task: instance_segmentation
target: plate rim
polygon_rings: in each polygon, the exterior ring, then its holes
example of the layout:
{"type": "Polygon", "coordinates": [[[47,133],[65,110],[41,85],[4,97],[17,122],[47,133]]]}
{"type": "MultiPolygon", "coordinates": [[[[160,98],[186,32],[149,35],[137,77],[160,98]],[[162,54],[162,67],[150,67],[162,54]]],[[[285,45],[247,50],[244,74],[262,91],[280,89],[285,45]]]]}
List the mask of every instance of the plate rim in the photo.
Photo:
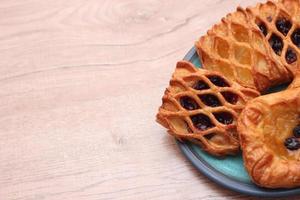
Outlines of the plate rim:
{"type": "MultiPolygon", "coordinates": [[[[185,156],[192,164],[196,169],[212,181],[223,187],[228,189],[242,194],[254,196],[259,197],[266,197],[270,198],[279,197],[284,197],[298,195],[300,194],[300,188],[288,189],[270,189],[259,187],[254,184],[249,184],[238,181],[233,179],[218,171],[212,166],[200,157],[192,148],[189,142],[183,141],[183,142],[176,139],[176,142],[179,147],[181,151],[185,156]]],[[[194,57],[198,57],[195,47],[192,47],[184,57],[183,60],[191,61],[194,57]]],[[[202,62],[199,60],[200,64],[202,62]]]]}

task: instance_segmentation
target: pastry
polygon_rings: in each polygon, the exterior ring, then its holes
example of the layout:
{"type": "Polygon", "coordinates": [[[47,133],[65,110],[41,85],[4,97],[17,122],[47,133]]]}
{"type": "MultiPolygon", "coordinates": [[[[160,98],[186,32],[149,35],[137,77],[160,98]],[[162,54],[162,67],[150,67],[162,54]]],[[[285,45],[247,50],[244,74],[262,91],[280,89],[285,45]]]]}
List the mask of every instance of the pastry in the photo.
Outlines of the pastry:
{"type": "Polygon", "coordinates": [[[293,74],[297,71],[299,63],[300,43],[300,28],[297,26],[300,21],[300,1],[296,0],[281,0],[277,1],[268,1],[265,3],[258,3],[255,7],[251,7],[247,8],[247,14],[248,12],[252,23],[256,25],[261,31],[269,45],[272,50],[272,57],[282,64],[293,74]]]}
{"type": "Polygon", "coordinates": [[[258,97],[249,102],[242,112],[238,120],[237,130],[238,129],[241,147],[243,152],[244,164],[252,180],[258,185],[269,188],[290,188],[300,186],[300,120],[299,116],[300,112],[300,88],[294,88],[280,92],[258,97]]]}
{"type": "Polygon", "coordinates": [[[300,87],[300,70],[296,72],[295,71],[295,76],[292,82],[288,87],[287,89],[296,88],[300,87]]]}
{"type": "Polygon", "coordinates": [[[253,21],[253,15],[239,7],[236,12],[229,14],[218,24],[213,26],[211,30],[208,31],[206,35],[200,38],[195,44],[199,57],[204,68],[210,70],[221,72],[225,76],[237,82],[246,87],[257,89],[262,92],[271,87],[272,86],[291,81],[293,76],[293,75],[275,55],[266,38],[255,23],[249,23],[253,21]]]}
{"type": "Polygon", "coordinates": [[[237,83],[229,80],[219,73],[196,68],[190,63],[186,61],[179,61],[177,65],[169,86],[166,90],[162,100],[162,104],[157,115],[157,122],[167,128],[170,134],[181,140],[189,140],[198,143],[204,150],[213,155],[220,156],[237,153],[239,150],[239,144],[236,129],[236,122],[239,114],[245,106],[246,102],[258,96],[260,93],[255,90],[243,87],[237,83]]]}

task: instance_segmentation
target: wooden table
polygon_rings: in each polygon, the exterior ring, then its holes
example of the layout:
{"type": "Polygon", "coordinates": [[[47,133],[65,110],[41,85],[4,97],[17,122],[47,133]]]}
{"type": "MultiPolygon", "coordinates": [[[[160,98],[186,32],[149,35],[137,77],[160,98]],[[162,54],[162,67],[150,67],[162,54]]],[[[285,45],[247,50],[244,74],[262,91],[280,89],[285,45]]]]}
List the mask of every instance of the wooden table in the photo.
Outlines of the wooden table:
{"type": "Polygon", "coordinates": [[[200,200],[253,199],[221,188],[197,172],[180,152],[174,141],[161,126],[155,123],[155,115],[160,104],[162,95],[175,65],[193,45],[194,41],[223,16],[227,13],[234,10],[237,5],[249,5],[255,3],[250,0],[139,0],[22,0],[1,0],[0,5],[0,169],[0,200],[88,200],[111,199],[196,199],[200,200]]]}

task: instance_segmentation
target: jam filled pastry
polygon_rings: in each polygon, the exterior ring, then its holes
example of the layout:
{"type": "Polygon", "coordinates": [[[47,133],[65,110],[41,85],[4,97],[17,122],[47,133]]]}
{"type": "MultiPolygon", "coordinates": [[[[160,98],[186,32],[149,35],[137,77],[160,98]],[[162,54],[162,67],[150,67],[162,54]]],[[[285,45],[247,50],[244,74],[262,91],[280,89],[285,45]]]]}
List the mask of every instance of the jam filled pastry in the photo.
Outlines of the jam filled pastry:
{"type": "Polygon", "coordinates": [[[247,101],[260,95],[258,91],[244,87],[233,81],[229,80],[219,73],[196,68],[190,63],[185,61],[181,61],[177,63],[176,69],[162,99],[162,104],[157,115],[157,122],[167,128],[170,134],[181,140],[189,140],[198,144],[206,151],[211,154],[218,156],[223,156],[229,154],[236,154],[239,150],[239,144],[236,127],[237,119],[240,113],[243,109],[247,101]]]}
{"type": "Polygon", "coordinates": [[[293,89],[288,89],[284,91],[263,96],[256,98],[249,102],[241,114],[238,121],[238,130],[240,138],[241,147],[243,152],[244,164],[253,181],[260,186],[270,188],[290,188],[300,186],[300,100],[300,88],[293,89]]]}
{"type": "Polygon", "coordinates": [[[292,82],[288,87],[287,89],[297,88],[300,87],[300,70],[295,72],[295,76],[292,82]]]}
{"type": "MultiPolygon", "coordinates": [[[[221,72],[226,77],[237,82],[243,86],[256,89],[262,92],[271,87],[283,83],[290,82],[293,77],[293,73],[284,65],[293,65],[297,59],[295,45],[291,45],[285,44],[282,38],[285,36],[272,26],[267,25],[265,18],[258,22],[259,16],[262,12],[261,10],[254,12],[250,12],[250,9],[245,10],[239,7],[236,12],[227,15],[219,24],[215,25],[208,31],[206,35],[200,38],[195,45],[200,59],[205,69],[221,72]],[[285,59],[278,59],[278,55],[282,55],[285,59]],[[254,21],[258,23],[256,25],[254,21]]],[[[286,32],[285,26],[280,25],[282,31],[286,32]]],[[[299,36],[300,39],[300,31],[299,36]]]]}
{"type": "Polygon", "coordinates": [[[299,24],[300,20],[300,1],[296,0],[281,0],[279,1],[269,1],[263,4],[261,2],[251,9],[251,7],[247,8],[247,11],[253,24],[257,26],[260,29],[269,45],[274,58],[279,62],[283,64],[291,73],[295,74],[298,68],[299,63],[300,43],[300,28],[299,24]]]}

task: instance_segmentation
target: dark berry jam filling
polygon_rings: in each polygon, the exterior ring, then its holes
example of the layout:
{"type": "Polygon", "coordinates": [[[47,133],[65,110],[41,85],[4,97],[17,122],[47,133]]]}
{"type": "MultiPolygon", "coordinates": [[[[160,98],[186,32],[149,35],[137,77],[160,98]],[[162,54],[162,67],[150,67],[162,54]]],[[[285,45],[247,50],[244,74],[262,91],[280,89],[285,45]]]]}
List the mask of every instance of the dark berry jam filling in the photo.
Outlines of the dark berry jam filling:
{"type": "Polygon", "coordinates": [[[210,94],[205,94],[203,95],[199,95],[199,97],[204,104],[211,107],[216,107],[221,106],[221,103],[218,98],[214,95],[210,94]]]}
{"type": "Polygon", "coordinates": [[[214,127],[214,126],[211,121],[209,117],[203,114],[196,114],[198,115],[191,116],[191,119],[195,127],[200,130],[203,131],[208,129],[214,127]]]}
{"type": "Polygon", "coordinates": [[[287,138],[284,143],[285,147],[290,150],[298,150],[300,147],[300,143],[297,138],[293,137],[289,137],[291,138],[287,138]]]}
{"type": "Polygon", "coordinates": [[[273,33],[269,40],[269,43],[274,52],[278,55],[281,55],[281,52],[283,48],[283,43],[282,39],[278,36],[274,34],[273,33]]]}
{"type": "Polygon", "coordinates": [[[278,19],[276,22],[276,26],[279,32],[280,32],[284,35],[286,36],[291,28],[292,26],[291,22],[283,18],[282,19],[278,19]]]}
{"type": "Polygon", "coordinates": [[[208,79],[215,85],[221,87],[229,87],[229,85],[226,80],[219,76],[215,75],[211,76],[208,76],[208,79]]]}
{"type": "Polygon", "coordinates": [[[213,114],[217,120],[221,123],[226,125],[231,124],[233,123],[233,119],[234,119],[232,114],[228,112],[220,112],[216,113],[213,113],[213,114]]]}
{"type": "Polygon", "coordinates": [[[290,64],[294,63],[297,59],[297,55],[295,51],[293,49],[289,48],[288,47],[285,57],[287,63],[290,64]]]}
{"type": "Polygon", "coordinates": [[[180,103],[182,107],[188,110],[194,110],[199,108],[199,107],[195,100],[190,97],[186,96],[180,98],[180,103]]]}
{"type": "Polygon", "coordinates": [[[268,31],[266,26],[262,21],[259,25],[258,23],[258,26],[260,30],[264,35],[265,37],[267,35],[268,31]]]}
{"type": "Polygon", "coordinates": [[[202,90],[209,89],[209,85],[208,87],[207,83],[203,82],[205,81],[200,80],[198,81],[193,85],[193,89],[200,90],[202,90]]]}
{"type": "Polygon", "coordinates": [[[291,38],[292,42],[298,47],[300,47],[300,29],[299,28],[297,29],[292,33],[291,38]]]}
{"type": "Polygon", "coordinates": [[[296,126],[293,130],[293,134],[296,138],[300,138],[300,125],[296,126]]]}
{"type": "Polygon", "coordinates": [[[214,133],[211,133],[204,135],[205,138],[209,140],[217,134],[214,133]]]}
{"type": "Polygon", "coordinates": [[[239,97],[238,96],[238,95],[232,92],[227,91],[225,92],[221,92],[222,95],[228,103],[235,104],[237,103],[239,97]]]}

